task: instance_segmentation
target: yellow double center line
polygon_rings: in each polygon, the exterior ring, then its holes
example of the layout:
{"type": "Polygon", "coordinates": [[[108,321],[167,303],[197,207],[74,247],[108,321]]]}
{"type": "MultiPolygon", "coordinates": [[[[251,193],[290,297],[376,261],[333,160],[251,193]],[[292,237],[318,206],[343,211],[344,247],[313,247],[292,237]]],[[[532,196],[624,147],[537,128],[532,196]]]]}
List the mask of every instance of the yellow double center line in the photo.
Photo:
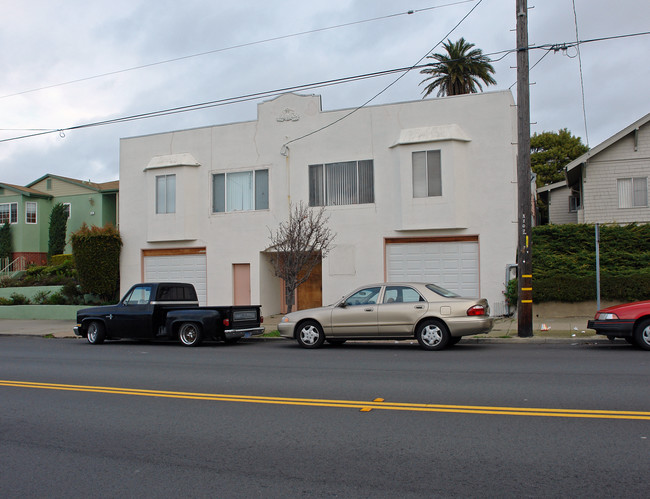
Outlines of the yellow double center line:
{"type": "Polygon", "coordinates": [[[382,399],[376,399],[371,402],[365,401],[339,400],[253,396],[166,391],[63,384],[0,380],[0,386],[98,393],[120,395],[128,395],[152,397],[230,402],[307,406],[343,408],[357,409],[364,412],[376,410],[479,414],[553,417],[578,418],[617,419],[650,420],[650,412],[634,411],[581,410],[536,408],[506,407],[430,404],[396,403],[386,402],[382,399]]]}

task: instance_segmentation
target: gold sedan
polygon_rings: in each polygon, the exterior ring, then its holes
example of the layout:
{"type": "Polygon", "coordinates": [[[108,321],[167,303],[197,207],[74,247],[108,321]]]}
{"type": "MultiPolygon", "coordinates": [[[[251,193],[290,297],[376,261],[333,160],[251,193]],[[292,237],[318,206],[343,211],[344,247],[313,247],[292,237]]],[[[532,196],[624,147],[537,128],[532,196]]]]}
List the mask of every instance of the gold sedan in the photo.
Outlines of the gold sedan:
{"type": "Polygon", "coordinates": [[[381,283],[360,287],[333,305],[294,312],[284,316],[278,326],[281,336],[296,340],[303,348],[318,348],[326,341],[333,344],[340,344],[348,340],[400,340],[416,338],[424,350],[439,350],[456,343],[464,336],[488,333],[492,328],[493,320],[489,315],[489,307],[486,299],[463,298],[450,291],[431,283],[381,283]]]}

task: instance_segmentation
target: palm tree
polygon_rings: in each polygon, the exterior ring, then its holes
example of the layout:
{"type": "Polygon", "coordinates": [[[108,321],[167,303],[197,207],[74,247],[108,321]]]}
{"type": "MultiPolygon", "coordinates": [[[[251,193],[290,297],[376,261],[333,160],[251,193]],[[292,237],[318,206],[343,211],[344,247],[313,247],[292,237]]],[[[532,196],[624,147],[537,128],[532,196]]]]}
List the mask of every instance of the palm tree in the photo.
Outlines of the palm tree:
{"type": "Polygon", "coordinates": [[[489,57],[483,55],[481,49],[472,49],[475,45],[467,42],[461,37],[457,42],[453,43],[449,39],[443,45],[448,54],[434,54],[426,57],[438,61],[428,64],[426,68],[421,70],[421,74],[431,75],[423,80],[420,84],[430,81],[424,90],[424,99],[437,88],[437,96],[477,93],[477,87],[482,91],[481,81],[487,85],[497,84],[490,74],[494,74],[494,69],[490,63],[489,57]]]}

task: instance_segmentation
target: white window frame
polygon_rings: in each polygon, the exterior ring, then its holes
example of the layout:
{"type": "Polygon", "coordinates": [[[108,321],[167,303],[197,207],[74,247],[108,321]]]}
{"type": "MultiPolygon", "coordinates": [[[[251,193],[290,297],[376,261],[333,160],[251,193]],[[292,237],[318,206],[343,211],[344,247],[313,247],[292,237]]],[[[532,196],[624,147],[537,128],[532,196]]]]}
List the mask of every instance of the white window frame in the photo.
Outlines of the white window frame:
{"type": "Polygon", "coordinates": [[[442,157],[441,150],[427,150],[425,151],[414,151],[412,154],[412,174],[413,198],[442,197],[442,157]]]}
{"type": "Polygon", "coordinates": [[[212,213],[230,213],[235,212],[269,210],[269,192],[270,176],[268,167],[257,169],[241,170],[212,173],[212,213]],[[238,190],[233,187],[238,178],[246,183],[240,184],[238,190]]]}
{"type": "Polygon", "coordinates": [[[374,160],[368,159],[332,163],[314,164],[309,165],[309,206],[326,206],[374,204],[374,160]]]}
{"type": "Polygon", "coordinates": [[[619,209],[624,209],[643,208],[648,206],[648,190],[647,177],[631,177],[627,178],[621,178],[617,179],[618,205],[619,209]]]}
{"type": "Polygon", "coordinates": [[[4,225],[7,221],[11,224],[18,224],[18,202],[9,202],[7,203],[0,203],[0,212],[5,213],[6,208],[6,220],[4,216],[0,220],[0,225],[4,225]]]}
{"type": "Polygon", "coordinates": [[[25,202],[25,223],[28,224],[37,224],[38,222],[38,204],[35,202],[25,202]],[[35,221],[30,221],[29,222],[28,217],[33,214],[34,220],[35,221]],[[33,211],[29,208],[33,206],[33,211]]]}
{"type": "Polygon", "coordinates": [[[155,209],[156,214],[171,214],[176,212],[176,174],[168,174],[166,175],[159,175],[155,177],[155,203],[156,201],[155,209]]]}

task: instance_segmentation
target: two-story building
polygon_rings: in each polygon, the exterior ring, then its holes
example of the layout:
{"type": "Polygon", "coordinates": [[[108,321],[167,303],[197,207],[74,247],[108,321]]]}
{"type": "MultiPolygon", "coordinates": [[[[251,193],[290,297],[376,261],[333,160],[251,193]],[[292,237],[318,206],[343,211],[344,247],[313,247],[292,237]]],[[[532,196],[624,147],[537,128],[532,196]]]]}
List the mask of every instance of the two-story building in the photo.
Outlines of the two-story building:
{"type": "Polygon", "coordinates": [[[373,282],[406,280],[434,282],[464,296],[485,297],[494,305],[503,302],[505,268],[516,256],[516,110],[509,90],[324,112],[319,95],[285,94],[258,105],[257,120],[121,139],[120,153],[120,231],[124,244],[121,259],[121,291],[140,281],[170,280],[194,282],[203,304],[260,303],[266,315],[281,312],[283,287],[269,265],[269,233],[288,217],[291,203],[303,202],[314,207],[326,207],[335,247],[298,292],[298,309],[330,303],[357,286],[373,282]]]}
{"type": "MultiPolygon", "coordinates": [[[[0,225],[9,222],[11,226],[13,249],[13,259],[23,258],[26,264],[43,265],[47,263],[47,257],[49,241],[49,222],[52,208],[59,203],[64,205],[68,217],[67,226],[67,237],[80,228],[82,224],[102,226],[108,223],[118,226],[118,201],[119,181],[96,183],[48,174],[23,187],[0,182],[0,225]]],[[[69,240],[65,251],[71,251],[69,240]]]]}

